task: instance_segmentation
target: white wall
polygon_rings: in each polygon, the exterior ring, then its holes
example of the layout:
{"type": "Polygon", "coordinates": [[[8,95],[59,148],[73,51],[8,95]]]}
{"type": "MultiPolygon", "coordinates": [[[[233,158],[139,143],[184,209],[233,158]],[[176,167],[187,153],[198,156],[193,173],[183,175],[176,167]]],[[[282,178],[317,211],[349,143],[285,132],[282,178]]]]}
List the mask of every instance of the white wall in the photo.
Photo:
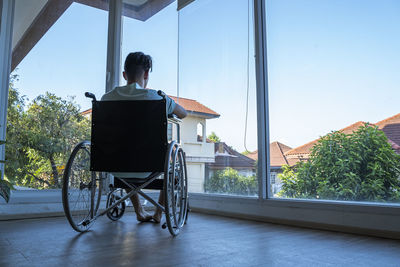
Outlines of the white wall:
{"type": "Polygon", "coordinates": [[[189,192],[193,192],[200,193],[204,192],[205,166],[206,162],[215,162],[214,153],[214,144],[212,143],[201,142],[197,141],[197,127],[198,123],[202,123],[205,131],[206,123],[206,119],[189,115],[189,116],[184,119],[181,125],[181,141],[182,147],[186,154],[189,185],[189,192]]]}
{"type": "Polygon", "coordinates": [[[187,163],[188,179],[188,188],[189,192],[194,193],[204,193],[204,181],[205,173],[204,175],[205,169],[205,164],[203,163],[187,163]]]}
{"type": "Polygon", "coordinates": [[[14,49],[18,42],[22,37],[25,32],[29,27],[45,5],[49,0],[15,0],[14,28],[12,42],[12,49],[14,49]]]}

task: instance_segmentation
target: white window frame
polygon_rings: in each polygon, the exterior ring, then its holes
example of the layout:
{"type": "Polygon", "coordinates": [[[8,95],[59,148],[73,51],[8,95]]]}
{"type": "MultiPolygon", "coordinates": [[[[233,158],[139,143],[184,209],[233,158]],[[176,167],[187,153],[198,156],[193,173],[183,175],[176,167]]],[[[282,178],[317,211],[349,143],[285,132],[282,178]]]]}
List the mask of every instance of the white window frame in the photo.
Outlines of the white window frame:
{"type": "MultiPolygon", "coordinates": [[[[7,124],[6,122],[7,116],[8,98],[9,80],[9,76],[11,65],[11,44],[13,24],[13,19],[15,4],[15,0],[2,0],[0,3],[1,7],[0,14],[1,25],[0,23],[0,140],[6,140],[6,128],[7,124]]],[[[5,149],[4,145],[0,147],[0,160],[4,160],[5,156],[5,149]]],[[[3,179],[4,171],[4,164],[0,164],[0,169],[2,174],[0,177],[0,179],[3,179]]]]}

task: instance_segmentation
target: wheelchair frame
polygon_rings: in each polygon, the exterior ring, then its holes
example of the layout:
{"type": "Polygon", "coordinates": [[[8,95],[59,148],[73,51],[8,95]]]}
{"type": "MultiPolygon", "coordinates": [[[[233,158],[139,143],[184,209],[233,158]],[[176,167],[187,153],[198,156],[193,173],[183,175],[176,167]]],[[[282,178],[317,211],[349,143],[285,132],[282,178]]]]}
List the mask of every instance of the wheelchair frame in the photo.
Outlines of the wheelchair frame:
{"type": "MultiPolygon", "coordinates": [[[[69,222],[73,229],[79,232],[87,232],[96,219],[106,214],[108,218],[115,221],[119,219],[123,216],[125,209],[125,200],[136,194],[140,195],[165,213],[166,223],[162,224],[162,228],[168,228],[172,236],[178,235],[181,229],[186,222],[188,213],[188,181],[185,154],[179,144],[180,140],[180,126],[181,120],[174,117],[169,117],[167,122],[177,125],[177,141],[171,141],[168,146],[164,164],[164,172],[153,172],[146,178],[124,178],[114,177],[114,183],[118,182],[119,186],[110,185],[110,191],[107,195],[106,209],[98,213],[101,199],[101,194],[103,183],[107,175],[105,172],[98,172],[87,170],[88,159],[90,163],[90,153],[91,141],[81,141],[73,150],[67,163],[64,173],[62,195],[64,211],[69,222]],[[161,189],[164,190],[164,207],[141,190],[143,189],[161,189]],[[91,201],[82,207],[75,212],[70,208],[75,208],[76,205],[91,201]],[[69,203],[75,200],[71,194],[77,191],[79,192],[77,203],[69,203]],[[76,165],[78,176],[78,180],[74,179],[74,168],[76,165]],[[122,189],[130,189],[132,190],[122,197],[122,189]],[[87,193],[88,197],[82,197],[83,201],[80,201],[81,197],[81,193],[87,193]],[[163,175],[162,187],[160,183],[161,179],[156,179],[163,175]],[[78,219],[73,218],[75,215],[83,215],[78,219]],[[117,191],[121,192],[121,197],[116,194],[117,191]],[[78,153],[83,153],[81,159],[78,153]]],[[[94,95],[90,93],[85,93],[86,97],[92,98],[92,102],[95,103],[96,99],[94,95]]],[[[157,93],[165,99],[165,94],[159,90],[157,93]]]]}

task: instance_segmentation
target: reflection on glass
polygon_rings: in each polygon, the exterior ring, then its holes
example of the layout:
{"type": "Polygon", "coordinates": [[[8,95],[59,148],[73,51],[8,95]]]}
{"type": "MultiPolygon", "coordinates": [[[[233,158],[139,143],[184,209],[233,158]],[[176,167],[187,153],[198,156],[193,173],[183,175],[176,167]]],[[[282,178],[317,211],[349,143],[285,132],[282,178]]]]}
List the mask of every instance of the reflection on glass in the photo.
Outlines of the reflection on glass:
{"type": "Polygon", "coordinates": [[[271,146],[271,192],[275,197],[290,198],[341,200],[347,201],[400,202],[400,112],[397,100],[400,96],[398,70],[400,66],[400,54],[398,50],[400,43],[400,31],[397,26],[400,22],[399,10],[400,6],[398,2],[365,1],[360,6],[358,1],[308,1],[306,6],[303,1],[274,1],[268,1],[267,14],[270,126],[271,140],[276,140],[271,146]]]}
{"type": "Polygon", "coordinates": [[[64,1],[36,1],[16,0],[12,44],[12,71],[11,75],[8,107],[6,163],[5,175],[8,180],[15,184],[18,191],[27,188],[44,189],[61,188],[65,164],[72,149],[78,142],[90,138],[90,121],[86,116],[90,116],[90,102],[84,96],[84,91],[90,91],[98,96],[104,94],[108,14],[108,1],[97,1],[90,6],[64,1]]]}
{"type": "Polygon", "coordinates": [[[226,194],[256,196],[258,192],[258,187],[256,173],[257,164],[256,99],[255,91],[252,11],[249,7],[249,2],[244,0],[236,1],[218,1],[198,0],[193,2],[181,10],[179,16],[179,84],[180,102],[189,112],[189,116],[184,120],[182,136],[183,146],[186,153],[189,178],[189,192],[226,194]]]}

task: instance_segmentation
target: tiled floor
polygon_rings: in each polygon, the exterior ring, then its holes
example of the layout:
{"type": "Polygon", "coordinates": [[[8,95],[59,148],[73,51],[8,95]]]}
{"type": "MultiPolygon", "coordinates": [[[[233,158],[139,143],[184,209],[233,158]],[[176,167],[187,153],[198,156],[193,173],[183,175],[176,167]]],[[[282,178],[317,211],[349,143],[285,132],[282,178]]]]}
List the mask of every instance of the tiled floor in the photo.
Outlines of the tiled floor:
{"type": "Polygon", "coordinates": [[[53,218],[7,221],[0,222],[0,266],[400,266],[400,241],[305,229],[192,213],[190,215],[188,223],[178,237],[172,238],[167,230],[161,229],[160,225],[149,223],[137,223],[133,214],[128,212],[119,222],[111,222],[105,217],[100,218],[88,233],[80,234],[73,231],[64,217],[53,218]]]}

